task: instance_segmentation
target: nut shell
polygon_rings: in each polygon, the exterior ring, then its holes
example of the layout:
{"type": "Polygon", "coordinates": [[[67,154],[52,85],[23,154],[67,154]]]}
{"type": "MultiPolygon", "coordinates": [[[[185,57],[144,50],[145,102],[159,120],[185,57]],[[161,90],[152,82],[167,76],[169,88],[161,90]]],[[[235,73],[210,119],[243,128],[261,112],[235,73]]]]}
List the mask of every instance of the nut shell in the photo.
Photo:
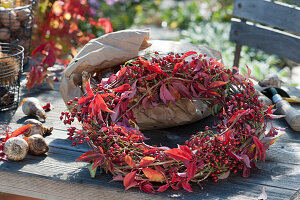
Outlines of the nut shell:
{"type": "Polygon", "coordinates": [[[33,135],[28,138],[27,141],[29,148],[29,153],[33,155],[41,155],[47,153],[49,149],[48,145],[45,140],[41,135],[37,134],[35,135],[33,135]]]}
{"type": "Polygon", "coordinates": [[[8,159],[12,160],[17,161],[23,160],[26,156],[29,149],[29,146],[25,140],[21,138],[17,137],[15,137],[8,139],[5,143],[3,152],[8,158],[8,159]]]}
{"type": "Polygon", "coordinates": [[[0,40],[2,41],[6,41],[10,39],[11,35],[9,29],[4,27],[5,28],[0,28],[0,40]]]}

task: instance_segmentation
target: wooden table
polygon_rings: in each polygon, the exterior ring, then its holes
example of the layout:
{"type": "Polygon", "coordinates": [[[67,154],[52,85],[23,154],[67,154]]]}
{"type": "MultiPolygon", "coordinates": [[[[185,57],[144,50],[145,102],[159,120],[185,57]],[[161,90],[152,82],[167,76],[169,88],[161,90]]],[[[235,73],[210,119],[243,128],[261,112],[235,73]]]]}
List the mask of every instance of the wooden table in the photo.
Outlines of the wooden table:
{"type": "MultiPolygon", "coordinates": [[[[55,109],[46,114],[48,117],[44,125],[48,127],[53,126],[54,128],[52,135],[47,137],[46,139],[50,146],[50,151],[44,156],[34,156],[28,155],[22,162],[16,162],[10,161],[6,162],[0,161],[0,192],[3,192],[37,198],[46,199],[149,199],[250,199],[257,199],[263,187],[265,188],[268,198],[272,200],[293,199],[300,199],[300,133],[293,132],[282,118],[273,122],[275,126],[286,127],[285,134],[280,138],[276,142],[267,152],[266,163],[257,163],[263,169],[252,171],[251,176],[246,179],[241,177],[242,174],[232,175],[226,180],[222,180],[217,183],[213,183],[210,179],[202,183],[203,189],[195,185],[193,187],[194,193],[189,193],[182,190],[176,191],[167,191],[163,193],[153,194],[148,194],[141,192],[137,189],[131,189],[125,192],[122,182],[110,182],[112,177],[103,173],[97,175],[95,179],[90,178],[86,163],[73,161],[86,151],[87,145],[72,147],[71,142],[67,140],[67,127],[59,120],[60,112],[66,109],[64,102],[60,97],[59,88],[59,82],[57,82],[53,91],[46,85],[33,89],[29,92],[25,89],[21,89],[21,98],[32,96],[37,97],[44,104],[49,101],[54,105],[55,109]]],[[[203,130],[204,126],[212,122],[213,118],[211,117],[193,124],[169,129],[149,132],[149,131],[144,134],[151,137],[150,143],[166,145],[175,147],[178,144],[183,143],[190,135],[198,130],[203,130]]],[[[9,124],[14,129],[20,127],[28,117],[24,116],[21,107],[16,110],[0,113],[0,122],[9,124]]],[[[295,88],[289,88],[290,95],[291,94],[300,96],[300,90],[295,88]]],[[[60,73],[59,66],[56,66],[55,72],[60,73]]],[[[300,106],[294,106],[299,110],[300,106]]]]}

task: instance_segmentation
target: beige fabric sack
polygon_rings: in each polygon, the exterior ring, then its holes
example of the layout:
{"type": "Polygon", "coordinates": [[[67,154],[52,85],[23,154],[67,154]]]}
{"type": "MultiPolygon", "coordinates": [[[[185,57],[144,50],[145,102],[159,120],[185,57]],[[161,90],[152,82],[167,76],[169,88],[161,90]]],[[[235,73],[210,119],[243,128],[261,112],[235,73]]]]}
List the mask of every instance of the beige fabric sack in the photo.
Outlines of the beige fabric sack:
{"type": "MultiPolygon", "coordinates": [[[[82,72],[94,73],[96,71],[107,70],[110,68],[115,68],[127,61],[141,55],[151,52],[157,51],[162,54],[166,54],[170,52],[184,53],[188,51],[195,51],[203,54],[206,53],[208,57],[212,57],[217,60],[221,60],[221,53],[205,46],[200,46],[184,43],[169,41],[155,40],[149,41],[150,35],[149,30],[145,30],[125,30],[111,33],[92,40],[84,46],[81,50],[72,60],[62,75],[60,90],[62,98],[64,99],[65,103],[70,99],[83,96],[83,92],[81,88],[82,82],[82,72]]],[[[141,130],[146,130],[171,127],[194,122],[208,116],[210,113],[208,106],[201,101],[196,99],[192,101],[187,99],[177,100],[175,104],[171,103],[167,106],[162,104],[155,107],[151,107],[145,111],[141,105],[133,110],[137,121],[137,123],[141,130]]]]}

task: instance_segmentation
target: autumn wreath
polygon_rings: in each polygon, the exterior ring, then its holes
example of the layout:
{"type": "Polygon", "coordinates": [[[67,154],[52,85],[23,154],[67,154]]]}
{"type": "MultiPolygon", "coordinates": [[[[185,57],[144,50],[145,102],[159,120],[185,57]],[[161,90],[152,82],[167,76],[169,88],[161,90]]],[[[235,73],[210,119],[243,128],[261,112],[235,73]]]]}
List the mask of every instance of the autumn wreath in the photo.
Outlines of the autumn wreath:
{"type": "Polygon", "coordinates": [[[94,173],[99,166],[114,175],[113,180],[123,181],[126,190],[132,187],[138,187],[143,191],[151,193],[164,191],[169,188],[176,190],[182,188],[187,191],[192,192],[190,182],[198,183],[210,177],[214,182],[228,177],[231,172],[236,173],[241,169],[244,177],[250,176],[250,168],[255,168],[255,160],[265,160],[266,150],[276,139],[277,129],[272,126],[267,133],[267,125],[273,116],[273,107],[265,107],[259,100],[252,82],[249,78],[250,70],[244,76],[237,72],[235,73],[213,58],[207,59],[205,55],[191,51],[183,54],[172,53],[162,56],[156,52],[152,55],[130,60],[124,64],[118,72],[96,84],[88,80],[85,84],[86,93],[84,97],[75,98],[67,103],[70,108],[70,112],[62,112],[61,119],[66,124],[72,124],[76,116],[83,128],[79,130],[72,126],[68,130],[68,139],[75,140],[71,145],[77,145],[87,141],[93,150],[85,153],[76,160],[79,161],[86,161],[91,163],[90,171],[94,173]],[[141,106],[145,109],[149,109],[149,105],[156,106],[160,104],[170,105],[181,99],[199,99],[207,104],[215,115],[217,119],[213,128],[207,126],[204,130],[192,135],[189,140],[175,148],[153,146],[145,144],[145,138],[138,128],[134,114],[133,109],[141,106]]]}

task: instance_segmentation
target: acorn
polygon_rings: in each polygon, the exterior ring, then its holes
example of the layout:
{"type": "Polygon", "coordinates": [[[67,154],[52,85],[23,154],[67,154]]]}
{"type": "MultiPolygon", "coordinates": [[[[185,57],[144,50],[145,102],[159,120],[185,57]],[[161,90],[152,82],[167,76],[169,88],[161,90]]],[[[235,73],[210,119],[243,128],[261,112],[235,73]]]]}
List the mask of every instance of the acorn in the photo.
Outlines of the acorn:
{"type": "Polygon", "coordinates": [[[38,99],[33,97],[28,97],[30,98],[24,98],[21,103],[22,105],[22,109],[24,114],[30,116],[37,116],[45,120],[46,118],[46,114],[44,110],[40,104],[38,99]]]}
{"type": "Polygon", "coordinates": [[[29,149],[29,145],[28,144],[24,139],[17,137],[12,137],[5,142],[3,151],[6,156],[11,160],[18,161],[23,160],[26,156],[29,149]]]}
{"type": "Polygon", "coordinates": [[[37,134],[33,135],[31,135],[31,136],[27,138],[27,142],[29,147],[29,153],[33,155],[41,155],[47,153],[49,149],[49,147],[45,140],[41,135],[37,134]]]}
{"type": "Polygon", "coordinates": [[[24,121],[24,125],[30,124],[34,124],[35,126],[30,127],[27,132],[23,134],[24,136],[28,137],[32,135],[39,134],[43,136],[43,137],[51,135],[52,131],[53,131],[53,127],[48,128],[44,126],[43,125],[41,122],[35,119],[28,119],[24,121]]]}

